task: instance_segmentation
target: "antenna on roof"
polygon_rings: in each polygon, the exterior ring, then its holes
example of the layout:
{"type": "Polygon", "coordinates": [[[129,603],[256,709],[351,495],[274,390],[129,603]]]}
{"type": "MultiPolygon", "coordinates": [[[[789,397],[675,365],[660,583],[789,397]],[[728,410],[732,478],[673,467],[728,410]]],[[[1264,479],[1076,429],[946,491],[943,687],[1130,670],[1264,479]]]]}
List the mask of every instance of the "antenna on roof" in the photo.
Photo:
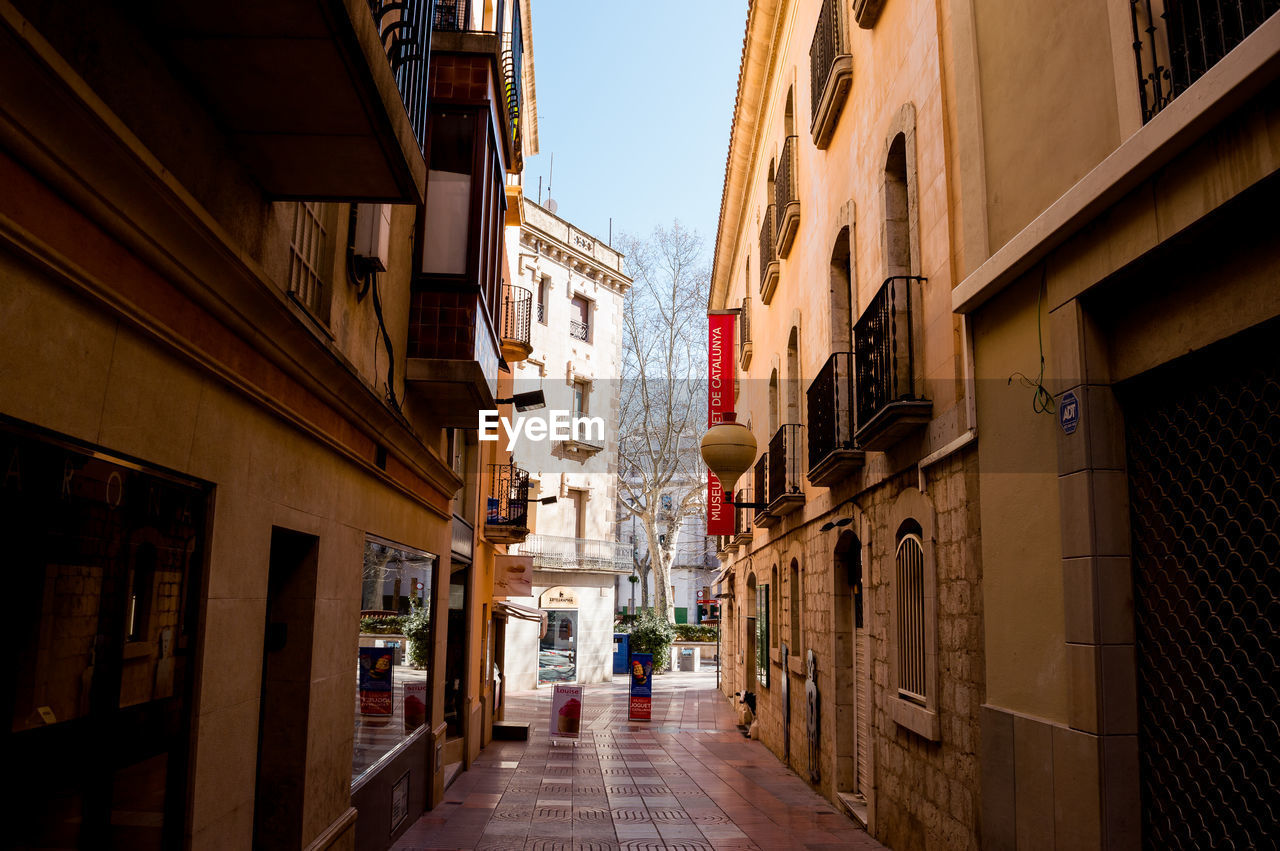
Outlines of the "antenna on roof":
{"type": "Polygon", "coordinates": [[[550,153],[550,162],[547,186],[547,209],[551,212],[555,214],[557,207],[552,199],[552,183],[554,171],[554,153],[550,153]]]}
{"type": "Polygon", "coordinates": [[[542,176],[539,176],[538,196],[537,197],[538,204],[541,205],[542,199],[542,176]]]}

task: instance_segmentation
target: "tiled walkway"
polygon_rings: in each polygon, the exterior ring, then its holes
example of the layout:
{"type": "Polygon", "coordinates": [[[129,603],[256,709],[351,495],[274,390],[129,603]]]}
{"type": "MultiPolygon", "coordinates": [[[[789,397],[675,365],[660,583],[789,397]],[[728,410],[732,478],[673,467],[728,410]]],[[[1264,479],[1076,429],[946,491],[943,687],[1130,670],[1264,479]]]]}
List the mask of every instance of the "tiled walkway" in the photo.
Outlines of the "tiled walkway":
{"type": "Polygon", "coordinates": [[[743,739],[728,701],[714,689],[714,674],[675,673],[655,678],[653,722],[626,721],[626,679],[585,688],[582,738],[576,743],[549,741],[550,690],[512,694],[508,697],[507,718],[533,722],[529,742],[493,742],[447,792],[445,802],[408,829],[396,849],[519,849],[592,851],[610,849],[698,849],[881,849],[880,845],[811,789],[758,742],[743,739]]]}

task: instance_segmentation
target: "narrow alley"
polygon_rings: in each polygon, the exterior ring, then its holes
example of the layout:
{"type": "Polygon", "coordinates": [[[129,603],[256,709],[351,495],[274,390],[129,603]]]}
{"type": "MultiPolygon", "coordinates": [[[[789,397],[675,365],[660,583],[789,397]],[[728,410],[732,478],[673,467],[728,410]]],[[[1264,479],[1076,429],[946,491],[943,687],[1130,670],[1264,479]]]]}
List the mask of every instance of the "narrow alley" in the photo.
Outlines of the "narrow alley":
{"type": "Polygon", "coordinates": [[[716,691],[714,673],[668,673],[655,680],[653,722],[627,722],[625,678],[584,688],[583,737],[575,743],[549,740],[550,689],[512,694],[507,700],[507,718],[530,722],[530,741],[493,742],[447,791],[443,804],[419,819],[394,847],[403,851],[430,849],[571,849],[584,851],[670,849],[878,849],[883,847],[816,793],[758,742],[745,739],[739,731],[730,704],[716,691]]]}

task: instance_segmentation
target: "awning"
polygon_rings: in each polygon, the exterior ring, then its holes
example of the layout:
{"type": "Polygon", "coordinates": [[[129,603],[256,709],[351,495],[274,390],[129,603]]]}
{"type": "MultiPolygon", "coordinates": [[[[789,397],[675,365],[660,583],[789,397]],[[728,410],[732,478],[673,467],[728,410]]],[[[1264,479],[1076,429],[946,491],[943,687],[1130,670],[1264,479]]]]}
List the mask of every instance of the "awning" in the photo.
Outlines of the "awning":
{"type": "Polygon", "coordinates": [[[732,565],[725,565],[716,575],[712,581],[713,597],[718,599],[722,599],[728,596],[720,587],[724,580],[732,572],[732,565]]]}
{"type": "Polygon", "coordinates": [[[547,623],[547,615],[543,610],[504,601],[494,601],[496,615],[509,617],[539,623],[540,627],[539,638],[543,637],[546,633],[547,623]]]}

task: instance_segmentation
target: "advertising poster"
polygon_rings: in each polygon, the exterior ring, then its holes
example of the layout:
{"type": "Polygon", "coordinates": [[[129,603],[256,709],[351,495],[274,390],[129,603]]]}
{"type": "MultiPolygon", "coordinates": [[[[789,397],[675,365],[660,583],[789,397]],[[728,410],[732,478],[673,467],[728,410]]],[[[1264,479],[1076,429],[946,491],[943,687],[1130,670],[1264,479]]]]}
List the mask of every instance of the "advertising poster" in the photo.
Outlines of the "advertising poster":
{"type": "Polygon", "coordinates": [[[653,660],[652,654],[638,653],[633,653],[631,657],[631,673],[628,720],[651,720],[653,660]]]}
{"type": "MultiPolygon", "coordinates": [[[[722,422],[723,414],[734,410],[734,330],[737,314],[731,312],[708,315],[709,331],[709,413],[708,428],[722,422]]],[[[707,535],[734,535],[734,508],[724,502],[726,496],[715,476],[708,471],[707,535]]],[[[726,498],[733,500],[731,494],[726,498]]]]}
{"type": "Polygon", "coordinates": [[[550,724],[550,734],[553,739],[561,738],[574,739],[579,738],[581,719],[583,690],[581,686],[556,684],[553,689],[550,724]]]}
{"type": "Polygon", "coordinates": [[[394,648],[363,647],[359,649],[359,674],[360,714],[370,716],[391,716],[393,712],[393,674],[394,648]]]}
{"type": "Polygon", "coordinates": [[[402,688],[404,731],[407,736],[427,722],[427,683],[423,681],[411,681],[403,683],[402,688]]]}

